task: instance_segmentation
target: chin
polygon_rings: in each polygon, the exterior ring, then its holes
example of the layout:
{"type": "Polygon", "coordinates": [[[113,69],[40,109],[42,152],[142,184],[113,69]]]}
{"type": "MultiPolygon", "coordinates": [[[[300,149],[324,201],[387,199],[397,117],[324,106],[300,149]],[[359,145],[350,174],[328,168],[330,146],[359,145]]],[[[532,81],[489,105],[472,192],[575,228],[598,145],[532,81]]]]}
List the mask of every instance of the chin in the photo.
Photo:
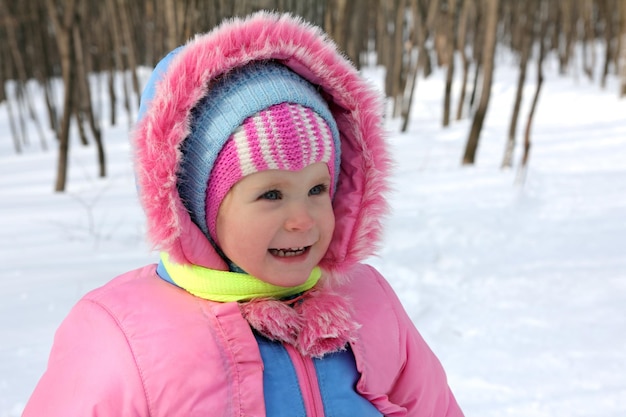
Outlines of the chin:
{"type": "Polygon", "coordinates": [[[266,278],[256,276],[260,279],[273,285],[284,287],[295,287],[304,284],[308,279],[312,271],[313,267],[309,268],[304,268],[298,271],[286,271],[282,268],[275,269],[272,273],[266,275],[266,278]]]}
{"type": "Polygon", "coordinates": [[[278,259],[274,258],[271,266],[264,271],[260,271],[259,275],[253,275],[262,280],[271,284],[284,287],[293,287],[304,284],[308,279],[313,269],[319,263],[313,262],[309,259],[305,259],[294,257],[292,258],[282,258],[278,259]]]}
{"type": "Polygon", "coordinates": [[[295,287],[301,285],[305,283],[309,277],[310,273],[308,274],[302,274],[286,276],[281,276],[281,278],[272,280],[274,282],[266,281],[278,286],[285,287],[295,287]]]}

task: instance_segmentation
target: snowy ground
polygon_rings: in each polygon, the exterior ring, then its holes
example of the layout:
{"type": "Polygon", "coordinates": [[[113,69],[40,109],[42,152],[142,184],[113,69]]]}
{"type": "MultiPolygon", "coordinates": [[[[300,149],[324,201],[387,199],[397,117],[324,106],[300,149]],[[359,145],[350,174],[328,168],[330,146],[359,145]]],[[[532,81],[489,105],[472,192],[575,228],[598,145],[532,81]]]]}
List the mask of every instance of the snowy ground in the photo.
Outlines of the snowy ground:
{"type": "MultiPolygon", "coordinates": [[[[441,129],[442,73],[419,82],[410,132],[389,137],[397,163],[394,179],[393,207],[381,256],[371,260],[391,281],[421,332],[443,362],[454,392],[468,417],[626,417],[626,100],[617,100],[615,81],[604,92],[594,83],[573,77],[559,78],[554,68],[549,68],[533,132],[534,144],[525,186],[514,185],[516,170],[499,170],[514,91],[516,73],[500,65],[475,167],[461,167],[459,163],[469,127],[468,119],[441,129]]],[[[19,416],[45,365],[55,329],[79,296],[118,274],[155,260],[145,244],[143,218],[135,196],[126,126],[105,128],[110,176],[106,179],[97,179],[94,148],[73,147],[68,193],[52,194],[56,152],[41,152],[35,138],[22,157],[13,153],[5,105],[0,105],[0,380],[0,417],[19,416]]],[[[533,87],[528,87],[522,117],[524,121],[533,87]]],[[[388,126],[397,132],[396,120],[388,126]]]]}

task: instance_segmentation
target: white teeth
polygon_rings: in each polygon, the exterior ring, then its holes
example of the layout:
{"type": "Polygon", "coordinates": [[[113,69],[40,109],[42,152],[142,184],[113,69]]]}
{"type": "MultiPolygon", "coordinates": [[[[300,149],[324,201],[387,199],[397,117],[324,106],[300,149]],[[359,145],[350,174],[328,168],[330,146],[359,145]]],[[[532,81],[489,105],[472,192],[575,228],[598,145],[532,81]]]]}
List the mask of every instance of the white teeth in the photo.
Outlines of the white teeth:
{"type": "Polygon", "coordinates": [[[306,249],[306,247],[302,247],[300,248],[276,249],[269,249],[270,253],[275,256],[280,257],[291,257],[300,255],[304,253],[306,249]]]}

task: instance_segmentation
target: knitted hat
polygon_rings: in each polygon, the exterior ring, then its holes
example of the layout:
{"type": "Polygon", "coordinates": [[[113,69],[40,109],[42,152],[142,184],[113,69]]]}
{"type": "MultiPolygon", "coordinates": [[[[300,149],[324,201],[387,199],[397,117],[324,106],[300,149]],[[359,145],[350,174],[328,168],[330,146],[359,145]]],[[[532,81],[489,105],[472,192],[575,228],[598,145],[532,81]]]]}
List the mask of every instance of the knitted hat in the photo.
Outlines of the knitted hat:
{"type": "Polygon", "coordinates": [[[335,188],[340,158],[340,146],[338,129],[326,102],[312,85],[283,65],[268,61],[252,63],[229,72],[210,85],[207,95],[200,101],[193,111],[189,135],[180,146],[183,155],[177,180],[179,194],[193,221],[212,242],[216,243],[215,221],[222,200],[233,185],[246,175],[269,169],[299,170],[319,161],[327,163],[331,177],[331,196],[335,188]]]}

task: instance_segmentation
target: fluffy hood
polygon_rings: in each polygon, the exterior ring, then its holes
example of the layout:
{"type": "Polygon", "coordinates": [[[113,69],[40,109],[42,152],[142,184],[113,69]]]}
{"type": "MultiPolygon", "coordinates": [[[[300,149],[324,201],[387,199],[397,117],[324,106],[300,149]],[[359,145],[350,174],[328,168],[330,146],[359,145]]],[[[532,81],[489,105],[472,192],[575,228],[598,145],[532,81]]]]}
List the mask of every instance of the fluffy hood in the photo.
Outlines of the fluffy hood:
{"type": "Polygon", "coordinates": [[[324,270],[339,272],[373,254],[381,234],[381,221],[388,208],[385,197],[389,164],[382,127],[382,99],[369,83],[362,79],[350,62],[343,57],[320,29],[291,16],[260,12],[245,19],[228,20],[208,33],[197,36],[168,56],[156,67],[142,96],[139,120],[132,134],[135,151],[135,167],[141,203],[147,215],[148,234],[154,248],[168,253],[174,262],[194,264],[214,269],[227,270],[227,266],[198,227],[193,223],[179,196],[176,181],[181,158],[180,145],[188,135],[192,109],[206,95],[209,82],[229,70],[257,60],[276,60],[320,88],[337,123],[341,141],[341,167],[333,205],[336,218],[336,226],[332,242],[320,265],[324,270]]]}

